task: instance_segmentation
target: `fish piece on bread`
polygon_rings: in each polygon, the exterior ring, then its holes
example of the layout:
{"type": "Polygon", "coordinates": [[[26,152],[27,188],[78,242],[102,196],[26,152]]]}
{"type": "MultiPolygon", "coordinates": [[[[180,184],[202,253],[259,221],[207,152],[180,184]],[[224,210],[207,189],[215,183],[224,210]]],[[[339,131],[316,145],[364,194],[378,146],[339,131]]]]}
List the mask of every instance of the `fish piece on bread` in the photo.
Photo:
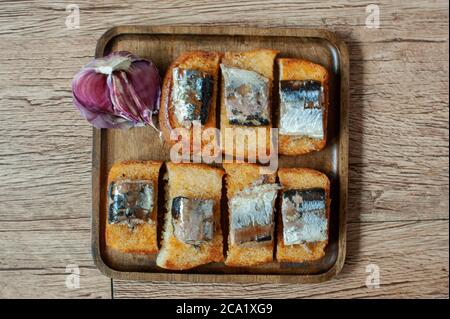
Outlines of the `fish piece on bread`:
{"type": "Polygon", "coordinates": [[[272,125],[272,95],[274,60],[279,51],[264,49],[241,52],[226,52],[221,63],[222,80],[221,85],[221,101],[220,122],[222,151],[226,154],[240,158],[253,158],[258,159],[258,149],[267,154],[272,144],[270,132],[272,125]],[[261,129],[265,130],[265,141],[257,132],[261,129]]]}
{"type": "Polygon", "coordinates": [[[279,186],[276,182],[276,172],[271,174],[261,174],[260,170],[261,166],[254,164],[234,164],[223,164],[226,174],[226,178],[228,205],[229,225],[228,247],[227,256],[225,262],[226,266],[253,266],[273,261],[274,245],[274,208],[279,186]]]}
{"type": "Polygon", "coordinates": [[[330,205],[330,181],[326,175],[316,170],[304,168],[281,168],[278,172],[279,181],[283,190],[281,196],[281,212],[277,229],[277,244],[276,259],[281,262],[303,262],[316,260],[322,258],[325,254],[325,249],[328,243],[329,229],[330,205]]]}
{"type": "Polygon", "coordinates": [[[167,182],[165,195],[166,203],[166,212],[162,247],[157,257],[157,265],[163,268],[177,270],[188,269],[212,262],[220,262],[224,261],[223,252],[223,240],[220,219],[220,203],[222,188],[223,169],[201,164],[182,163],[178,164],[170,162],[167,165],[167,182]]]}
{"type": "Polygon", "coordinates": [[[279,140],[278,146],[280,154],[289,155],[299,155],[323,149],[326,145],[327,133],[327,118],[329,103],[329,86],[328,88],[329,75],[327,69],[320,65],[303,59],[279,58],[277,61],[279,68],[279,86],[280,108],[278,125],[279,133],[279,140]]]}
{"type": "Polygon", "coordinates": [[[106,202],[106,245],[111,248],[127,253],[149,254],[158,252],[157,235],[157,219],[158,177],[162,162],[152,161],[123,161],[114,164],[111,168],[108,175],[108,192],[106,202]]]}
{"type": "MultiPolygon", "coordinates": [[[[194,149],[192,142],[194,123],[201,124],[201,129],[212,128],[216,128],[216,104],[218,87],[219,65],[222,53],[217,52],[193,51],[184,53],[177,58],[169,67],[164,78],[162,90],[159,117],[159,125],[165,141],[170,145],[174,144],[178,141],[170,139],[170,134],[173,129],[181,128],[185,128],[188,133],[190,152],[193,153],[194,149]]],[[[201,140],[199,148],[210,142],[216,142],[213,137],[206,137],[201,140]]]]}

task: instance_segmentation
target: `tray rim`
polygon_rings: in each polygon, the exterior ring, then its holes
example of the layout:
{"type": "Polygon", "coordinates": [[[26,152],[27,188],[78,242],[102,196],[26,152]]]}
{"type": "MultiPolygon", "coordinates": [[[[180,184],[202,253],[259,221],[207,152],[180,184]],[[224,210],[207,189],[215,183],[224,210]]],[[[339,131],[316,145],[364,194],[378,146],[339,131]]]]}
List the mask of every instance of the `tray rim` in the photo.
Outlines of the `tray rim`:
{"type": "Polygon", "coordinates": [[[226,282],[247,283],[257,282],[284,283],[317,283],[327,281],[336,276],[343,268],[346,256],[347,226],[348,172],[348,115],[349,107],[349,54],[347,45],[332,31],[321,29],[295,28],[267,28],[223,25],[219,26],[191,25],[122,25],[113,27],[106,31],[98,40],[95,51],[95,57],[103,56],[103,52],[110,41],[117,36],[125,34],[176,34],[180,35],[187,34],[228,35],[301,37],[320,38],[324,39],[331,43],[339,52],[340,81],[341,85],[340,90],[339,161],[339,186],[340,192],[338,248],[338,256],[332,267],[324,273],[312,275],[303,275],[281,274],[272,275],[260,274],[205,274],[154,272],[120,271],[110,268],[103,260],[100,249],[100,209],[99,205],[100,183],[101,145],[102,129],[93,128],[92,157],[92,180],[91,245],[91,250],[95,265],[103,274],[113,279],[126,280],[161,281],[172,281],[222,283],[226,282]]]}

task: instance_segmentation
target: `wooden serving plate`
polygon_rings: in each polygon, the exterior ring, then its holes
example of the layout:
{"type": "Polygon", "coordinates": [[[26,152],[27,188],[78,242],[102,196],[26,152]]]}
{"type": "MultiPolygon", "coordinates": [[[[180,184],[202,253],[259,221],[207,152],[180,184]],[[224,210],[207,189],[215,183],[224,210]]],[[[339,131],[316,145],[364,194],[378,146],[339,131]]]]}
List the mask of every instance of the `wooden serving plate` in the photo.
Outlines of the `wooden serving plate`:
{"type": "MultiPolygon", "coordinates": [[[[145,58],[149,58],[158,66],[162,77],[170,63],[182,52],[194,50],[221,51],[241,51],[258,48],[276,49],[280,51],[279,57],[304,58],[320,64],[327,68],[330,74],[330,105],[328,114],[327,145],[324,150],[300,156],[279,156],[279,167],[307,167],[317,169],[327,174],[331,181],[331,210],[329,243],[324,258],[318,261],[305,263],[281,263],[275,262],[261,266],[240,268],[227,267],[222,263],[214,263],[183,271],[171,271],[159,268],[155,263],[156,255],[139,255],[127,254],[109,250],[105,245],[105,238],[107,179],[107,173],[114,162],[128,159],[169,161],[169,148],[161,142],[157,132],[151,127],[134,128],[129,130],[93,129],[92,204],[92,247],[93,257],[98,268],[107,276],[118,279],[135,280],[209,282],[282,282],[303,283],[322,282],[335,276],[343,267],[346,253],[346,225],[348,166],[348,122],[349,60],[347,46],[329,31],[309,29],[279,29],[231,27],[183,26],[119,26],[109,30],[99,39],[96,50],[96,57],[101,57],[113,51],[125,50],[145,58]]],[[[159,192],[159,238],[161,231],[163,211],[163,192],[159,192]]],[[[227,241],[227,214],[223,212],[224,245],[227,241]]],[[[278,110],[278,103],[275,98],[273,109],[278,110]]],[[[275,110],[274,118],[278,117],[275,110]]]]}

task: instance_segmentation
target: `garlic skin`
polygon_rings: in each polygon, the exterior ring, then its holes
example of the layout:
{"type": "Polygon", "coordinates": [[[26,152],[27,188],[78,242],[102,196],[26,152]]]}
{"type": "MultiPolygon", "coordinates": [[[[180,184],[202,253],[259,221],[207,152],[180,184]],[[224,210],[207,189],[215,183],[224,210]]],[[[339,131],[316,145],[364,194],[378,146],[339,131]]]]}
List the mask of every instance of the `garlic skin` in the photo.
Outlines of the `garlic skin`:
{"type": "Polygon", "coordinates": [[[147,125],[154,126],[152,116],[158,113],[161,88],[161,79],[157,68],[151,61],[140,58],[126,51],[114,52],[103,58],[93,60],[76,74],[72,82],[73,103],[78,109],[81,115],[93,125],[98,128],[126,128],[147,125]]]}

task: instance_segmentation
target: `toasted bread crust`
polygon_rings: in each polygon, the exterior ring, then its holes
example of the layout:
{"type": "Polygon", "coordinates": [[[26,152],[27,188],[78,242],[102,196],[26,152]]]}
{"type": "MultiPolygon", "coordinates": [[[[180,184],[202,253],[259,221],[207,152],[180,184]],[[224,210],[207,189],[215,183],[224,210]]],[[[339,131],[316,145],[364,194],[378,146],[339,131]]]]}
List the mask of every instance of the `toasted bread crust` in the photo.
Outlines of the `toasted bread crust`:
{"type": "Polygon", "coordinates": [[[322,66],[309,61],[300,59],[281,58],[277,59],[280,75],[279,80],[313,80],[321,82],[324,89],[325,100],[324,107],[323,117],[324,139],[315,139],[305,136],[297,136],[283,135],[279,134],[279,153],[285,155],[299,155],[323,149],[326,145],[327,135],[327,120],[329,104],[329,72],[322,66]]]}
{"type": "Polygon", "coordinates": [[[223,170],[219,168],[215,168],[204,164],[187,164],[189,163],[176,164],[170,162],[166,164],[167,168],[168,181],[166,195],[166,205],[167,211],[165,217],[165,222],[162,247],[157,259],[157,265],[163,268],[175,270],[189,269],[204,264],[212,262],[221,262],[224,260],[223,253],[223,240],[220,219],[220,204],[223,174],[223,170]],[[215,227],[214,236],[211,242],[205,243],[196,248],[179,240],[174,236],[170,208],[172,199],[178,196],[185,196],[190,198],[213,199],[217,201],[214,207],[214,213],[215,227]]]}
{"type": "Polygon", "coordinates": [[[318,81],[322,83],[328,82],[329,76],[327,69],[320,65],[307,60],[300,59],[284,58],[278,58],[277,61],[280,68],[280,80],[313,80],[318,81]]]}
{"type": "MultiPolygon", "coordinates": [[[[135,226],[133,231],[126,225],[116,225],[107,223],[108,217],[105,218],[106,222],[106,245],[111,248],[127,253],[144,254],[156,253],[158,251],[156,219],[158,209],[157,205],[158,187],[158,177],[162,162],[154,161],[123,161],[114,164],[111,168],[108,175],[108,187],[111,182],[128,179],[132,180],[143,179],[147,179],[153,181],[154,193],[154,204],[152,213],[155,219],[153,224],[140,224],[135,226]]],[[[109,213],[106,210],[106,215],[109,213]]]]}
{"type": "MultiPolygon", "coordinates": [[[[222,75],[221,92],[221,104],[220,117],[221,139],[222,151],[226,154],[231,156],[242,155],[237,157],[252,158],[258,159],[258,148],[265,148],[266,152],[271,149],[272,141],[270,137],[270,129],[272,126],[272,119],[268,125],[264,126],[252,127],[237,125],[230,125],[227,118],[225,102],[224,87],[224,81],[222,75]],[[237,133],[236,129],[245,130],[244,135],[248,133],[256,136],[256,140],[249,139],[243,144],[244,154],[236,154],[236,137],[237,133]],[[225,136],[224,129],[229,128],[233,129],[232,136],[234,142],[232,151],[225,148],[225,136]],[[257,132],[258,128],[266,128],[266,139],[265,144],[259,145],[257,132]]],[[[275,58],[279,51],[263,49],[241,52],[226,52],[221,62],[227,66],[239,68],[256,72],[269,79],[269,114],[272,114],[272,102],[273,70],[275,58]]]]}
{"type": "Polygon", "coordinates": [[[225,52],[222,62],[223,64],[243,69],[254,71],[271,80],[275,79],[274,78],[273,70],[274,64],[274,60],[279,51],[275,50],[265,49],[257,49],[243,52],[225,52]]]}
{"type": "MultiPolygon", "coordinates": [[[[320,188],[324,188],[326,195],[326,214],[328,222],[328,230],[329,228],[330,204],[330,181],[326,175],[316,170],[305,168],[283,168],[278,171],[279,180],[283,189],[297,189],[320,188]]],[[[277,243],[276,260],[282,262],[303,262],[316,260],[322,258],[325,254],[325,249],[328,243],[328,240],[304,244],[306,245],[284,245],[283,236],[283,226],[281,214],[278,216],[277,239],[277,243]]]]}
{"type": "MultiPolygon", "coordinates": [[[[174,145],[177,141],[169,139],[171,130],[180,127],[176,119],[172,110],[171,91],[172,93],[173,79],[172,72],[174,68],[178,67],[210,73],[213,77],[214,81],[213,95],[212,93],[208,118],[205,124],[202,128],[213,128],[217,127],[216,120],[216,102],[217,98],[220,61],[222,54],[218,52],[194,51],[184,53],[171,63],[165,75],[163,82],[160,104],[159,119],[159,125],[165,141],[170,145],[174,145]]],[[[193,129],[191,127],[189,136],[190,142],[190,150],[193,154],[192,135],[193,129]]],[[[202,142],[202,147],[212,141],[209,139],[204,139],[202,142]]]]}
{"type": "MultiPolygon", "coordinates": [[[[228,237],[228,247],[227,256],[225,262],[227,266],[239,267],[248,266],[253,266],[273,261],[274,241],[269,243],[253,245],[254,246],[233,245],[230,240],[231,234],[228,237]]],[[[261,178],[260,170],[260,166],[255,164],[238,164],[223,164],[226,174],[227,195],[228,201],[238,192],[249,186],[254,182],[261,178]]],[[[275,183],[276,179],[276,173],[268,175],[268,183],[275,183]]],[[[229,221],[231,216],[230,217],[231,212],[229,210],[229,221]]]]}

